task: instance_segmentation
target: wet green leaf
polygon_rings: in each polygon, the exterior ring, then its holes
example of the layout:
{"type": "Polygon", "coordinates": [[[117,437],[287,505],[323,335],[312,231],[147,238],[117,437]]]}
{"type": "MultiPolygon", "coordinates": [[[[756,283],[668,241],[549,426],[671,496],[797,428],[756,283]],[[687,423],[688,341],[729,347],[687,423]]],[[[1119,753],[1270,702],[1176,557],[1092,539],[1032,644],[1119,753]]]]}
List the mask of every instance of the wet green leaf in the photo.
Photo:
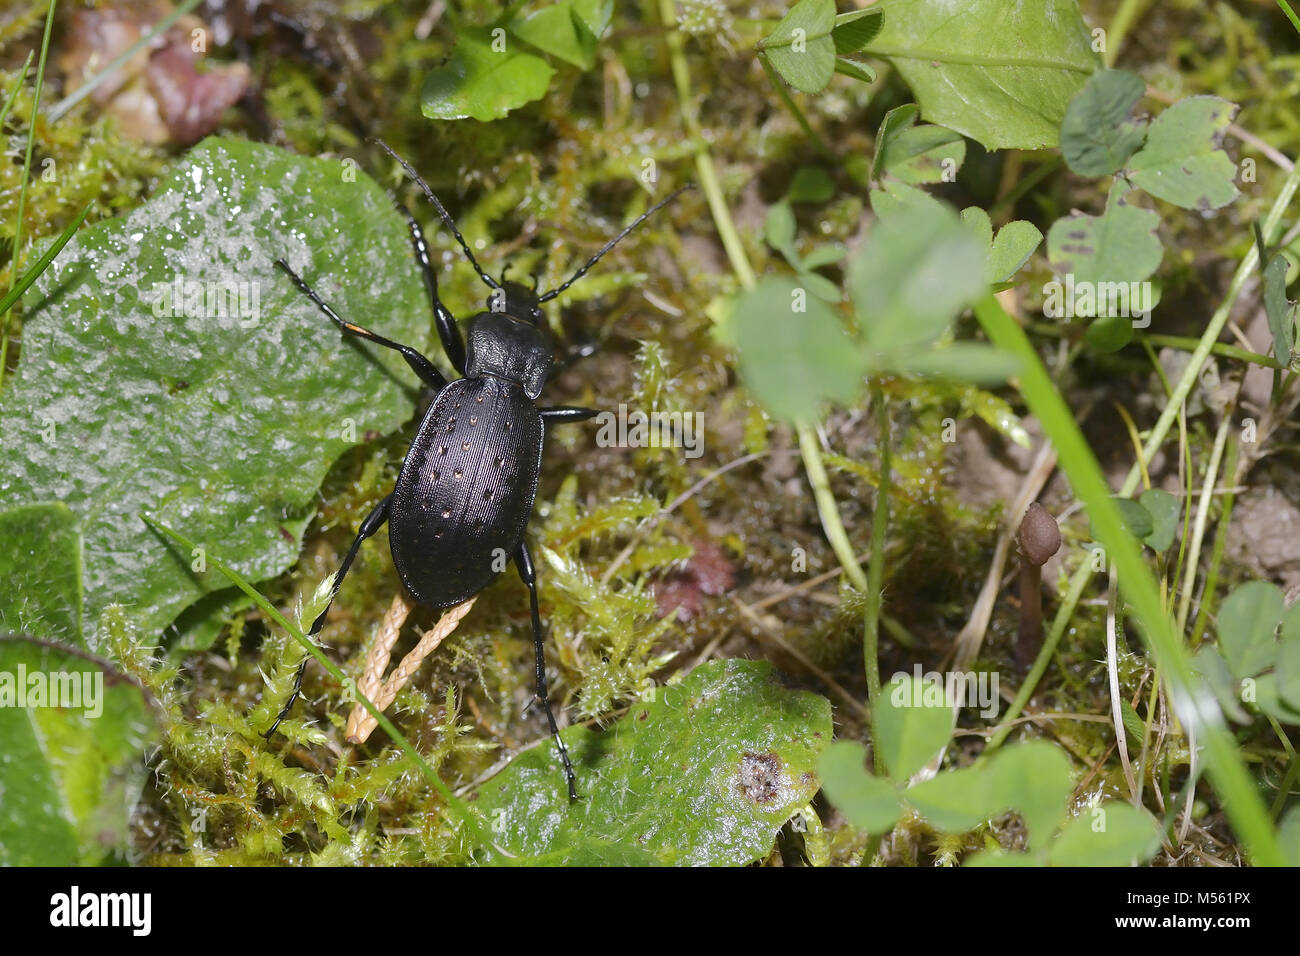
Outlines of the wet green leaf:
{"type": "Polygon", "coordinates": [[[1082,89],[1070,102],[1063,120],[1061,134],[1061,150],[1070,169],[1079,175],[1095,177],[1110,175],[1118,171],[1142,145],[1146,134],[1146,122],[1133,118],[1132,111],[1145,93],[1145,84],[1141,77],[1128,71],[1106,69],[1095,72],[1082,89]]]}
{"type": "Polygon", "coordinates": [[[548,861],[619,862],[631,851],[670,864],[747,864],[770,853],[777,831],[818,789],[817,765],[832,736],[829,702],[816,694],[782,689],[767,663],[732,660],[705,663],[678,684],[657,688],[654,701],[634,702],[630,712],[603,732],[575,726],[563,732],[579,779],[580,802],[570,804],[557,756],[548,743],[525,752],[479,790],[476,806],[491,824],[495,840],[510,853],[526,857],[547,857],[548,861]]]}
{"type": "Polygon", "coordinates": [[[545,95],[554,70],[543,58],[523,51],[518,43],[512,43],[503,33],[494,38],[488,31],[465,29],[460,32],[449,63],[428,73],[421,92],[421,107],[424,115],[432,119],[453,120],[471,117],[483,123],[502,118],[510,112],[545,95]]]}
{"type": "Polygon", "coordinates": [[[1067,105],[1099,64],[1075,0],[1045,0],[1041,2],[1008,4],[1003,0],[973,0],[955,5],[947,0],[884,0],[875,6],[884,13],[882,28],[865,51],[890,60],[914,92],[926,119],[976,139],[988,149],[1055,147],[1067,105]]]}
{"type": "Polygon", "coordinates": [[[1194,96],[1180,101],[1169,107],[1150,124],[1145,146],[1130,159],[1128,176],[1132,183],[1153,195],[1187,209],[1207,210],[1219,208],[1234,200],[1239,193],[1235,184],[1236,166],[1219,145],[1224,131],[1238,109],[1234,104],[1216,96],[1194,96]]]}
{"type": "Polygon", "coordinates": [[[293,564],[321,481],[332,460],[371,432],[388,433],[411,416],[410,373],[388,350],[345,340],[272,263],[282,255],[348,319],[421,348],[428,339],[428,309],[402,220],[373,180],[336,160],[309,159],[243,141],[211,139],[191,151],[151,200],[127,216],[83,229],[28,294],[22,362],[0,398],[0,498],[16,506],[59,500],[78,518],[84,542],[85,629],[88,639],[104,606],[126,604],[145,631],[157,631],[205,594],[228,587],[223,577],[203,569],[202,554],[181,554],[147,527],[137,516],[145,511],[229,556],[246,577],[262,581],[293,564]]]}

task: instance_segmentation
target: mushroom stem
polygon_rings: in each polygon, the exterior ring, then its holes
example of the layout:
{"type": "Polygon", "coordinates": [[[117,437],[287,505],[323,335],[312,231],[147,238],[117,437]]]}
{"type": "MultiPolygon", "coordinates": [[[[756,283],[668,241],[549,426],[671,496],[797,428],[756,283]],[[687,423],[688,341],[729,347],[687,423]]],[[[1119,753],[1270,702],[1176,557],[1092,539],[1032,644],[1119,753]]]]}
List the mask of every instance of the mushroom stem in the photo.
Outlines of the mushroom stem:
{"type": "Polygon", "coordinates": [[[1017,539],[1021,556],[1021,582],[1020,591],[1021,613],[1015,652],[1016,662],[1023,668],[1031,662],[1042,639],[1041,568],[1059,549],[1061,544],[1059,527],[1054,517],[1038,503],[1034,502],[1028,508],[1017,533],[1017,539]]]}
{"type": "Polygon", "coordinates": [[[1017,664],[1023,669],[1032,661],[1036,648],[1042,643],[1042,629],[1041,568],[1022,559],[1020,579],[1020,617],[1015,654],[1017,664]]]}

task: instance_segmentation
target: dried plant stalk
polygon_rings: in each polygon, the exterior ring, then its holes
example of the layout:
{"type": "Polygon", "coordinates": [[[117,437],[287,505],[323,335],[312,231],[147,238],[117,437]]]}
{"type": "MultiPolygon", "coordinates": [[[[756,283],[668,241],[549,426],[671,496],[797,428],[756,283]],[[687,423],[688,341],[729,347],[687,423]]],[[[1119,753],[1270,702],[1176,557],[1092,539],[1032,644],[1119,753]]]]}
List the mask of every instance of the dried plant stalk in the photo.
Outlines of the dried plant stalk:
{"type": "MultiPolygon", "coordinates": [[[[434,628],[426,632],[416,646],[402,660],[381,686],[380,682],[401,628],[415,605],[403,590],[395,598],[381,625],[367,658],[364,674],[357,686],[360,693],[369,698],[380,712],[385,711],[422,663],[457,626],[474,604],[475,597],[446,610],[434,628]]],[[[346,728],[346,740],[352,744],[363,744],[378,724],[375,718],[358,702],[350,713],[346,728]]]]}

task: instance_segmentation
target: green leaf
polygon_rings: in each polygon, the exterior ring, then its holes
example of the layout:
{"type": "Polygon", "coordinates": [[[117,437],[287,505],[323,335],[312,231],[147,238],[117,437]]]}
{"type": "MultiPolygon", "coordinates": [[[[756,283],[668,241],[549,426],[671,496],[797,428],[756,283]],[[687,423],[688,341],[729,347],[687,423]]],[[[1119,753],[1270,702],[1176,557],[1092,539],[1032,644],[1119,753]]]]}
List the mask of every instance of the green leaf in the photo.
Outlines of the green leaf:
{"type": "Polygon", "coordinates": [[[833,311],[807,288],[785,277],[767,277],[737,300],[731,312],[741,374],[748,388],[773,416],[788,422],[816,419],[824,402],[850,403],[858,396],[866,370],[851,339],[845,334],[833,311]]]}
{"type": "Polygon", "coordinates": [[[1104,69],[1093,74],[1082,89],[1070,102],[1062,122],[1061,149],[1068,166],[1077,174],[1094,178],[1116,173],[1142,145],[1145,137],[1146,123],[1133,117],[1132,111],[1145,93],[1145,84],[1141,77],[1128,71],[1104,69]]]}
{"type": "Polygon", "coordinates": [[[924,124],[919,126],[914,125],[920,109],[914,104],[908,104],[888,111],[877,134],[875,158],[872,174],[874,178],[881,178],[887,173],[908,184],[933,183],[951,181],[965,157],[965,141],[960,134],[944,127],[924,124]]]}
{"type": "Polygon", "coordinates": [[[834,72],[841,74],[866,83],[874,83],[877,77],[875,70],[867,64],[844,57],[837,57],[834,64],[834,72]]]}
{"type": "Polygon", "coordinates": [[[872,7],[836,15],[832,36],[837,53],[843,55],[857,52],[864,48],[880,31],[884,18],[879,8],[872,7]]]}
{"type": "Polygon", "coordinates": [[[1284,702],[1295,708],[1300,709],[1300,601],[1296,601],[1283,617],[1280,633],[1280,641],[1276,669],[1279,694],[1284,702]]]}
{"type": "Polygon", "coordinates": [[[770,207],[766,216],[764,229],[765,239],[769,246],[781,253],[791,265],[797,268],[801,261],[794,247],[796,224],[795,216],[789,202],[779,201],[770,207]]]}
{"type": "Polygon", "coordinates": [[[583,862],[617,862],[630,848],[672,865],[744,865],[769,854],[780,826],[816,794],[818,760],[832,738],[831,712],[828,700],[812,693],[782,689],[767,662],[727,660],[701,664],[678,684],[657,688],[653,702],[634,702],[630,712],[603,732],[573,726],[563,733],[578,775],[583,799],[571,805],[553,747],[543,745],[525,752],[479,790],[475,806],[491,824],[495,842],[512,854],[535,857],[555,853],[557,863],[576,851],[583,862]]]}
{"type": "Polygon", "coordinates": [[[1233,675],[1240,679],[1256,675],[1273,664],[1278,651],[1274,633],[1285,612],[1283,596],[1279,588],[1269,582],[1251,581],[1240,586],[1225,598],[1219,610],[1218,621],[1219,648],[1233,675]]]}
{"type": "Polygon", "coordinates": [[[984,767],[969,767],[956,770],[941,772],[932,778],[909,787],[903,794],[904,800],[940,831],[958,833],[972,829],[1004,809],[994,804],[992,790],[993,778],[984,767]]]}
{"type": "Polygon", "coordinates": [[[1220,146],[1222,135],[1238,109],[1234,104],[1216,96],[1195,96],[1180,101],[1169,107],[1150,124],[1145,147],[1130,159],[1128,176],[1132,183],[1153,195],[1184,208],[1205,211],[1222,207],[1237,197],[1238,191],[1235,184],[1236,166],[1220,146]]]}
{"type": "Polygon", "coordinates": [[[1096,351],[1105,354],[1112,354],[1122,349],[1132,341],[1135,335],[1132,317],[1124,315],[1098,317],[1089,324],[1084,334],[1084,341],[1087,346],[1096,351]]]}
{"type": "Polygon", "coordinates": [[[0,866],[98,865],[127,863],[130,815],[138,800],[145,776],[143,750],[155,738],[152,715],[140,691],[129,682],[110,679],[93,663],[57,646],[42,646],[18,640],[0,639],[0,739],[5,743],[0,758],[0,785],[5,811],[0,817],[0,866]]]}
{"type": "Polygon", "coordinates": [[[1300,725],[1300,708],[1293,707],[1282,697],[1277,672],[1270,672],[1253,678],[1255,694],[1255,705],[1263,712],[1287,724],[1300,725]]]}
{"type": "Polygon", "coordinates": [[[836,69],[836,46],[832,36],[836,18],[835,0],[800,0],[780,22],[774,31],[760,42],[759,47],[788,84],[801,92],[812,94],[818,93],[828,85],[836,69]]]}
{"type": "Polygon", "coordinates": [[[1192,663],[1196,675],[1211,692],[1228,717],[1240,723],[1246,722],[1251,718],[1241,706],[1240,689],[1240,682],[1234,678],[1222,656],[1213,644],[1203,643],[1194,657],[1192,663]]]}
{"type": "Polygon", "coordinates": [[[612,16],[613,0],[571,0],[566,2],[548,4],[535,11],[516,18],[510,24],[510,32],[535,47],[584,70],[589,70],[594,66],[598,41],[608,27],[612,16]]]}
{"type": "MultiPolygon", "coordinates": [[[[1048,231],[1047,246],[1048,260],[1057,276],[1071,275],[1075,286],[1090,284],[1096,293],[1095,299],[1103,298],[1101,284],[1138,282],[1147,279],[1161,263],[1163,248],[1157,235],[1159,217],[1154,212],[1136,207],[1124,201],[1122,189],[1112,189],[1105,212],[1100,217],[1078,213],[1056,220],[1048,231]]],[[[1076,302],[1073,314],[1081,316],[1097,313],[1076,302]]]]}
{"type": "Polygon", "coordinates": [[[1117,867],[1137,865],[1150,859],[1160,847],[1162,834],[1159,824],[1146,810],[1118,801],[1109,801],[1096,808],[1087,809],[1067,822],[1049,850],[1048,861],[1055,866],[1117,867]]]}
{"type": "Polygon", "coordinates": [[[1126,700],[1120,700],[1121,717],[1127,734],[1140,741],[1146,732],[1144,723],[1132,705],[1126,700]]]}
{"type": "Polygon", "coordinates": [[[816,247],[803,257],[802,265],[806,269],[815,269],[841,262],[847,253],[847,249],[842,243],[830,243],[822,246],[816,247]]]}
{"type": "MultiPolygon", "coordinates": [[[[1113,498],[1126,528],[1136,539],[1143,540],[1155,531],[1154,522],[1151,515],[1140,502],[1120,497],[1113,498]]],[[[1094,536],[1096,530],[1090,528],[1094,536]]]]}
{"type": "Polygon", "coordinates": [[[1300,803],[1291,807],[1283,817],[1279,825],[1279,842],[1290,866],[1300,867],[1300,803]]]}
{"type": "Polygon", "coordinates": [[[889,159],[888,155],[890,146],[901,132],[914,124],[920,115],[920,106],[915,103],[909,103],[891,109],[885,114],[877,131],[874,146],[874,155],[872,163],[871,179],[876,180],[883,178],[889,159]]]}
{"type": "Polygon", "coordinates": [[[885,221],[897,218],[914,209],[921,208],[939,212],[950,211],[949,207],[922,189],[887,178],[880,188],[870,190],[870,202],[873,211],[880,220],[885,221]]]}
{"type": "Polygon", "coordinates": [[[822,203],[827,201],[834,195],[834,183],[829,173],[821,166],[801,166],[796,171],[786,192],[785,198],[790,202],[811,203],[822,203]]]}
{"type": "Polygon", "coordinates": [[[855,741],[835,741],[821,757],[820,770],[826,795],[853,825],[869,832],[878,834],[887,832],[901,816],[902,809],[897,791],[889,781],[871,775],[865,768],[866,751],[862,744],[855,741]]]}
{"type": "Polygon", "coordinates": [[[1043,238],[1041,232],[1031,223],[1021,220],[1012,221],[1003,226],[994,238],[991,222],[986,211],[975,205],[962,210],[961,219],[983,247],[989,250],[986,280],[991,285],[1008,280],[1026,263],[1043,238]]]}
{"type": "Polygon", "coordinates": [[[1171,546],[1178,532],[1182,508],[1182,500],[1171,494],[1159,489],[1149,489],[1140,495],[1139,500],[1143,508],[1147,511],[1152,523],[1152,531],[1144,537],[1144,542],[1156,552],[1164,552],[1171,546]]]}
{"type": "Polygon", "coordinates": [[[6,631],[59,640],[72,646],[83,647],[82,541],[77,518],[64,503],[56,502],[19,507],[0,513],[0,539],[5,545],[0,551],[0,581],[6,582],[0,590],[0,626],[6,631]]]}
{"type": "Polygon", "coordinates": [[[884,357],[905,355],[935,341],[947,331],[958,311],[985,290],[986,252],[948,208],[937,203],[921,203],[877,222],[848,265],[848,286],[866,342],[872,351],[884,357]]]}
{"type": "Polygon", "coordinates": [[[1006,747],[991,758],[986,769],[993,781],[989,785],[990,803],[1000,810],[1015,808],[1021,815],[1028,830],[1028,844],[1030,849],[1045,846],[1065,815],[1073,788],[1073,776],[1068,759],[1058,747],[1044,741],[1031,741],[1026,743],[1006,747]]]}
{"type": "Polygon", "coordinates": [[[903,783],[925,765],[949,741],[954,723],[954,712],[941,683],[898,674],[882,689],[875,706],[874,727],[877,738],[876,743],[892,780],[903,783]]]}
{"type": "Polygon", "coordinates": [[[1007,281],[1019,271],[1043,240],[1043,235],[1034,224],[1021,220],[1016,220],[1007,223],[999,230],[993,242],[990,261],[990,283],[1007,281]]]}
{"type": "Polygon", "coordinates": [[[82,230],[27,295],[22,362],[0,400],[0,498],[15,507],[59,499],[78,518],[84,542],[85,628],[88,640],[105,605],[123,603],[144,630],[157,633],[186,606],[228,585],[222,576],[196,569],[197,557],[163,541],[136,516],[144,511],[225,552],[251,580],[270,578],[293,565],[322,480],[332,461],[370,432],[388,433],[411,417],[410,373],[391,351],[346,340],[272,263],[283,255],[345,318],[420,348],[428,338],[428,304],[411,257],[406,227],[380,186],[335,160],[309,159],[245,141],[209,139],[190,152],[151,200],[124,218],[104,221],[82,230]],[[175,294],[175,283],[192,283],[190,296],[175,294]],[[293,190],[287,206],[279,190],[293,190]]]}
{"type": "Polygon", "coordinates": [[[1067,105],[1099,63],[1075,0],[1041,0],[1035,3],[1008,3],[1003,0],[976,0],[955,4],[947,0],[884,0],[875,6],[884,12],[882,31],[868,45],[868,52],[889,59],[912,89],[927,119],[979,141],[986,149],[1055,147],[1067,105]]]}
{"type": "Polygon", "coordinates": [[[1286,278],[1289,264],[1284,256],[1277,254],[1268,263],[1263,276],[1265,310],[1274,345],[1274,355],[1282,364],[1289,364],[1296,342],[1297,303],[1289,300],[1286,294],[1286,278]]]}
{"type": "Polygon", "coordinates": [[[544,59],[518,49],[518,44],[506,43],[504,37],[497,41],[485,30],[463,29],[459,34],[448,65],[433,70],[426,76],[421,92],[421,107],[424,115],[430,119],[453,120],[471,117],[482,122],[503,118],[511,111],[544,96],[554,71],[544,59]]]}
{"type": "Polygon", "coordinates": [[[798,283],[822,301],[832,304],[837,303],[842,300],[842,294],[840,288],[828,279],[814,272],[802,270],[798,273],[798,283]]]}

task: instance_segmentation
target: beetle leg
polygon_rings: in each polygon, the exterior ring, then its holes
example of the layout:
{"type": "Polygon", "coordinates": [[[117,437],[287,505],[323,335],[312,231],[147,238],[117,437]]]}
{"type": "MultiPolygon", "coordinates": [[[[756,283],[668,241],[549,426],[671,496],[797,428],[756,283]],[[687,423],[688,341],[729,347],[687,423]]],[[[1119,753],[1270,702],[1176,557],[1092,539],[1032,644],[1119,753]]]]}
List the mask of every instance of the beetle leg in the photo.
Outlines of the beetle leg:
{"type": "Polygon", "coordinates": [[[538,409],[544,421],[559,423],[583,421],[599,415],[600,411],[596,409],[572,406],[550,406],[538,409]]]}
{"type": "Polygon", "coordinates": [[[276,263],[291,279],[302,293],[308,296],[312,302],[346,334],[353,335],[399,352],[424,383],[436,394],[447,384],[447,380],[429,360],[415,349],[388,339],[369,330],[345,321],[299,276],[289,266],[285,260],[277,258],[276,263]]]}
{"type": "Polygon", "coordinates": [[[426,288],[433,310],[439,337],[448,360],[459,374],[465,375],[465,344],[460,330],[452,314],[441,301],[438,293],[436,273],[429,258],[429,249],[420,225],[404,204],[395,199],[395,204],[407,221],[415,257],[420,266],[426,288]]]}
{"type": "MultiPolygon", "coordinates": [[[[368,515],[360,525],[358,533],[335,576],[328,602],[314,621],[307,635],[310,639],[320,632],[325,622],[329,610],[358,552],[360,545],[382,527],[388,518],[392,496],[390,492],[368,515]]],[[[268,740],[272,737],[280,724],[289,714],[300,693],[303,674],[310,658],[310,654],[301,661],[295,676],[294,685],[288,700],[281,709],[270,729],[262,735],[268,740]]]]}
{"type": "Polygon", "coordinates": [[[576,801],[578,797],[575,786],[576,778],[566,746],[560,736],[557,724],[549,701],[545,669],[543,639],[534,566],[526,544],[521,540],[515,563],[520,577],[529,588],[531,620],[536,656],[536,695],[542,705],[565,771],[570,801],[576,801]]]}

